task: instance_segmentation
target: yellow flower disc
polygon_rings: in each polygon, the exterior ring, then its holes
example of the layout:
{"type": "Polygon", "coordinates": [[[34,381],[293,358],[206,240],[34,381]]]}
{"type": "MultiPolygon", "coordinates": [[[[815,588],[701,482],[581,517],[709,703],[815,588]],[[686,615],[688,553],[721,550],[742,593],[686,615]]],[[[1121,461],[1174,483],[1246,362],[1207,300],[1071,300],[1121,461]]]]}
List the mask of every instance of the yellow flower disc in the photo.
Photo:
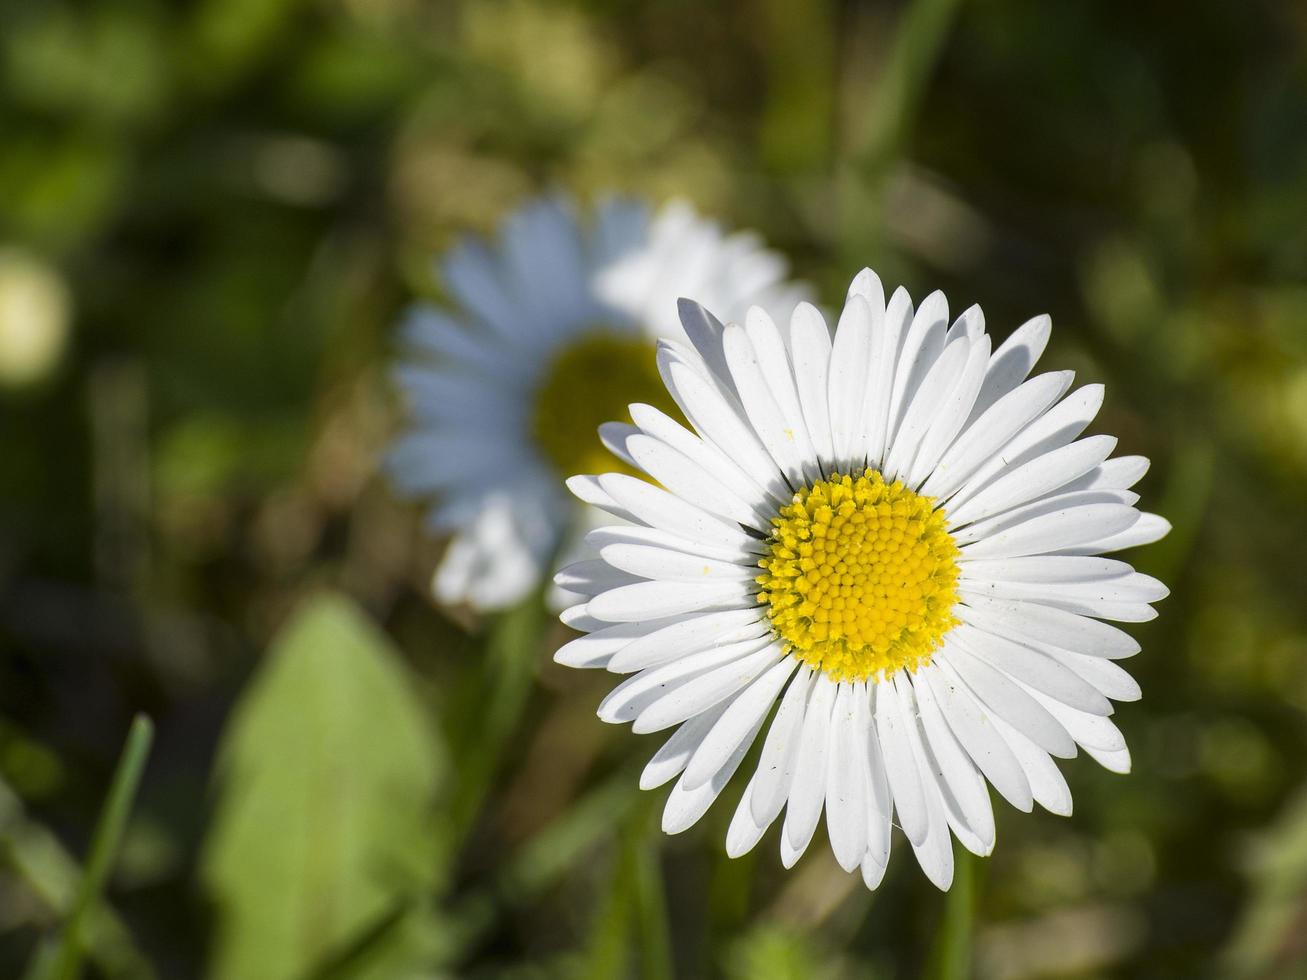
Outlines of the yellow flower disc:
{"type": "Polygon", "coordinates": [[[530,429],[538,447],[562,476],[616,471],[631,472],[630,467],[614,459],[598,440],[596,432],[602,422],[628,418],[627,405],[644,401],[678,418],[677,409],[667,394],[657,370],[654,347],[644,335],[596,328],[561,348],[544,372],[535,393],[530,429]]]}
{"type": "Polygon", "coordinates": [[[879,472],[869,469],[857,476],[835,474],[797,492],[774,520],[767,556],[760,558],[759,601],[765,605],[772,628],[796,657],[837,681],[877,680],[905,667],[911,672],[926,663],[958,620],[953,616],[960,551],[946,528],[945,512],[934,507],[934,499],[916,493],[897,481],[888,485],[879,472]]]}

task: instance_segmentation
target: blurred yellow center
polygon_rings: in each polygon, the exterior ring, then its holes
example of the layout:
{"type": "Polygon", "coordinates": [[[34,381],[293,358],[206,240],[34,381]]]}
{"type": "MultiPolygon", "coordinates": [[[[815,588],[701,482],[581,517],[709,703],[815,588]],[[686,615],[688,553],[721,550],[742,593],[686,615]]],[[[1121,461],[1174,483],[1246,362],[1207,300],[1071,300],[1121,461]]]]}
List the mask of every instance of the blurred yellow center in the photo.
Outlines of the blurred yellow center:
{"type": "Polygon", "coordinates": [[[760,560],[759,595],[774,630],[796,657],[837,681],[879,678],[904,668],[912,671],[928,662],[946,632],[958,622],[951,613],[956,600],[959,550],[946,529],[944,512],[933,507],[933,498],[921,496],[897,481],[887,485],[879,472],[869,469],[856,477],[836,474],[799,491],[773,521],[768,553],[760,560]]]}
{"type": "Polygon", "coordinates": [[[673,414],[677,412],[658,374],[653,346],[641,335],[596,328],[560,349],[546,369],[535,394],[531,428],[537,445],[562,476],[619,471],[630,472],[630,468],[614,458],[600,443],[595,433],[602,422],[628,418],[627,405],[637,402],[645,402],[673,414]]]}

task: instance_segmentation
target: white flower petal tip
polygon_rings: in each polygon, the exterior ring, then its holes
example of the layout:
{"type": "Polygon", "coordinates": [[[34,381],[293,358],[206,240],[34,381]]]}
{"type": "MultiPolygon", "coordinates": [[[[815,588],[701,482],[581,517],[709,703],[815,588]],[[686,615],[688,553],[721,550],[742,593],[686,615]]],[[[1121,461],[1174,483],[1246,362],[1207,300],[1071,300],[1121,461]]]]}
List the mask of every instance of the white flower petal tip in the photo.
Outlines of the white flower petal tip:
{"type": "Polygon", "coordinates": [[[887,869],[887,864],[875,862],[869,855],[862,861],[860,866],[862,878],[866,889],[874,891],[882,882],[887,869]]]}
{"type": "Polygon", "coordinates": [[[629,523],[592,529],[586,540],[593,553],[565,566],[555,581],[577,599],[564,620],[588,633],[557,652],[559,663],[627,675],[599,705],[599,718],[644,732],[672,730],[639,777],[644,790],[672,783],[663,815],[664,831],[679,834],[701,819],[760,738],[762,747],[724,838],[730,858],[750,852],[779,820],[779,860],[792,868],[812,844],[822,821],[836,863],[874,890],[887,872],[894,826],[899,826],[926,878],[945,891],[954,878],[954,839],[973,855],[989,855],[997,844],[990,786],[1015,809],[1072,816],[1073,798],[1057,762],[1083,751],[1112,772],[1129,772],[1130,752],[1112,717],[1114,701],[1138,700],[1140,688],[1118,662],[1139,652],[1139,643],[1116,623],[1147,622],[1166,585],[1105,554],[1159,540],[1171,527],[1163,518],[1138,511],[1133,488],[1149,466],[1141,456],[1111,457],[1118,445],[1111,435],[1085,433],[1105,399],[1103,385],[1071,389],[1071,372],[1032,374],[1052,332],[1049,318],[1035,316],[994,347],[976,305],[952,318],[944,294],[932,293],[916,308],[903,288],[890,291],[865,269],[851,282],[844,309],[832,326],[811,304],[796,302],[789,317],[743,300],[734,310],[685,298],[676,305],[683,332],[658,343],[657,369],[685,421],[632,397],[631,422],[604,426],[602,440],[637,473],[574,477],[567,486],[582,500],[629,523]]]}

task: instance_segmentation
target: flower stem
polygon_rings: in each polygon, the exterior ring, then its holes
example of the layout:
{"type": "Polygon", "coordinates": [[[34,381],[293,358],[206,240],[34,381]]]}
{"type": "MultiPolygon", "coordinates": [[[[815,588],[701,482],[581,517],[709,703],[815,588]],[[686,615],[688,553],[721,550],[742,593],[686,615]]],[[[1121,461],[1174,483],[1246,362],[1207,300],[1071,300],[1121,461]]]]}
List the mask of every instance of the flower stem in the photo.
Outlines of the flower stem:
{"type": "Polygon", "coordinates": [[[545,615],[542,596],[537,592],[500,615],[491,627],[483,659],[485,687],[481,695],[485,709],[477,720],[475,739],[468,745],[454,808],[454,840],[463,841],[474,823],[501,764],[503,751],[509,739],[516,730],[534,683],[545,615]]]}
{"type": "Polygon", "coordinates": [[[963,848],[955,847],[955,871],[952,886],[947,895],[943,920],[932,951],[929,975],[934,980],[967,980],[972,974],[972,942],[975,901],[975,858],[963,848]]]}

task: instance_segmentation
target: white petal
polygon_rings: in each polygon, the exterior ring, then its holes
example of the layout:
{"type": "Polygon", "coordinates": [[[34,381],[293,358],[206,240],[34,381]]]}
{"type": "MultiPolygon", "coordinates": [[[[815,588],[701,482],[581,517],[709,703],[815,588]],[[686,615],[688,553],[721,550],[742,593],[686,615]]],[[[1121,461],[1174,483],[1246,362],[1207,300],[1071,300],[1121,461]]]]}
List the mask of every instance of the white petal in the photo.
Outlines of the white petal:
{"type": "Polygon", "coordinates": [[[811,839],[821,815],[825,794],[827,764],[826,759],[831,721],[837,690],[835,684],[823,672],[817,678],[806,710],[791,782],[784,824],[784,837],[793,851],[795,860],[803,853],[811,839]]]}
{"type": "Polygon", "coordinates": [[[594,618],[588,614],[588,602],[583,602],[561,610],[559,618],[563,625],[579,632],[593,633],[612,626],[612,624],[594,618]]]}
{"type": "Polygon", "coordinates": [[[868,737],[867,728],[859,729],[856,700],[867,696],[863,684],[841,683],[838,687],[838,693],[833,714],[827,753],[826,800],[827,831],[836,860],[845,871],[851,872],[859,866],[867,849],[867,802],[865,745],[868,737]]]}
{"type": "Polygon", "coordinates": [[[528,204],[510,215],[503,225],[500,237],[504,268],[512,292],[521,297],[528,297],[534,317],[543,332],[557,334],[575,329],[574,323],[596,312],[593,298],[587,284],[588,276],[581,238],[575,217],[566,201],[556,197],[548,197],[528,204]]]}
{"type": "MultiPolygon", "coordinates": [[[[724,350],[745,412],[753,429],[776,465],[793,486],[802,486],[808,478],[804,471],[805,454],[801,447],[807,444],[806,429],[801,433],[792,428],[769,387],[748,334],[740,326],[728,326],[724,336],[724,350]]],[[[810,446],[806,458],[811,458],[810,446]]]]}
{"type": "Polygon", "coordinates": [[[745,328],[767,385],[785,421],[786,434],[793,433],[792,439],[797,445],[804,462],[805,475],[810,481],[823,476],[817,463],[815,445],[812,441],[798,395],[789,356],[780,332],[772,320],[760,307],[750,307],[746,320],[745,328]]]}
{"type": "Polygon", "coordinates": [[[1065,393],[1073,378],[1073,372],[1064,371],[1041,375],[1025,383],[1005,396],[965,429],[946,452],[922,488],[922,494],[939,498],[945,497],[957,490],[1018,433],[1042,414],[1065,393]]]}
{"type": "MultiPolygon", "coordinates": [[[[1142,695],[1140,687],[1133,677],[1114,661],[1051,648],[1045,652],[1082,678],[1105,696],[1113,700],[1129,702],[1139,700],[1142,695]]],[[[1083,705],[1073,704],[1071,706],[1086,710],[1083,705]]]]}
{"type": "Polygon", "coordinates": [[[1060,492],[1023,504],[968,525],[951,533],[959,546],[994,537],[1003,532],[1023,524],[1034,518],[1079,507],[1107,504],[1119,505],[1133,508],[1138,499],[1137,495],[1129,491],[1092,490],[1088,491],[1060,492]]]}
{"type": "MultiPolygon", "coordinates": [[[[936,761],[927,748],[913,695],[913,686],[908,675],[904,672],[900,690],[907,716],[912,722],[909,727],[909,738],[921,785],[928,819],[928,829],[925,839],[918,845],[913,845],[914,853],[927,876],[937,887],[946,890],[951,885],[953,872],[952,838],[949,831],[957,810],[955,802],[950,798],[947,784],[940,776],[936,761]]],[[[979,848],[982,843],[963,825],[960,830],[971,846],[979,848]]]]}
{"type": "Polygon", "coordinates": [[[867,457],[869,465],[879,467],[888,448],[891,433],[889,427],[891,404],[902,342],[913,319],[912,302],[906,290],[900,287],[893,294],[885,310],[882,326],[880,344],[871,347],[872,362],[868,372],[866,393],[863,405],[864,424],[867,435],[867,457]]]}
{"type": "Polygon", "coordinates": [[[787,657],[767,670],[734,699],[699,747],[687,768],[685,779],[688,789],[692,789],[708,779],[722,766],[748,732],[755,731],[760,719],[767,714],[780,691],[793,673],[798,662],[792,658],[787,657]]]}
{"type": "Polygon", "coordinates": [[[939,787],[930,771],[930,764],[913,725],[912,747],[914,759],[922,786],[927,822],[927,831],[921,843],[913,843],[913,850],[919,864],[929,880],[942,891],[947,891],[952,884],[954,869],[952,842],[943,797],[939,787]]]}
{"type": "Polygon", "coordinates": [[[440,361],[454,362],[483,374],[496,375],[508,372],[515,373],[525,366],[516,358],[508,357],[505,350],[492,335],[470,329],[454,317],[428,304],[418,303],[406,310],[397,334],[400,342],[418,354],[440,361]]]}
{"type": "Polygon", "coordinates": [[[1091,541],[1057,549],[1059,554],[1075,555],[1107,553],[1152,543],[1166,536],[1171,530],[1171,523],[1158,515],[1143,512],[1134,523],[1125,529],[1114,533],[1108,533],[1091,541]]]}
{"type": "Polygon", "coordinates": [[[677,302],[679,318],[689,340],[717,382],[723,389],[730,390],[730,377],[722,349],[721,338],[724,327],[720,320],[698,303],[681,297],[677,302]]]}
{"type": "Polygon", "coordinates": [[[791,321],[791,346],[797,391],[812,442],[824,470],[832,467],[834,458],[829,408],[827,397],[827,386],[831,341],[829,329],[820,312],[812,304],[802,303],[795,309],[791,321]]]}
{"type": "Polygon", "coordinates": [[[861,866],[861,872],[865,886],[870,890],[875,890],[882,881],[886,868],[886,864],[877,862],[869,852],[861,866]]]}
{"type": "Polygon", "coordinates": [[[769,632],[769,625],[759,617],[756,609],[746,608],[700,613],[655,621],[668,624],[634,641],[614,654],[608,665],[609,670],[618,673],[626,673],[669,662],[687,654],[760,637],[769,632]]]}
{"type": "Polygon", "coordinates": [[[606,591],[640,582],[640,577],[618,569],[603,561],[591,559],[573,563],[559,570],[554,576],[554,583],[566,590],[585,597],[592,597],[606,591]]]}
{"type": "Polygon", "coordinates": [[[752,812],[756,821],[765,825],[770,824],[780,812],[788,796],[808,701],[815,679],[813,671],[804,664],[799,669],[786,692],[769,729],[758,764],[752,798],[752,812]]]}
{"type": "Polygon", "coordinates": [[[932,365],[906,407],[902,421],[895,434],[884,464],[885,476],[907,480],[909,476],[909,468],[921,447],[921,441],[929,430],[950,393],[956,391],[970,351],[970,342],[964,336],[945,349],[932,365]]]}
{"type": "Polygon", "coordinates": [[[836,468],[843,470],[855,466],[855,443],[861,430],[861,410],[866,390],[868,365],[874,327],[872,310],[861,293],[849,297],[839,320],[830,355],[828,400],[836,468]]]}
{"type": "MultiPolygon", "coordinates": [[[[642,545],[699,557],[705,556],[705,548],[699,543],[659,529],[629,523],[620,525],[608,525],[593,528],[584,535],[584,543],[594,554],[611,544],[642,545]]],[[[753,540],[745,549],[729,549],[714,547],[710,549],[716,558],[742,565],[752,565],[756,563],[764,546],[753,540]]]]}
{"type": "Polygon", "coordinates": [[[689,790],[684,787],[683,779],[678,781],[669,795],[662,818],[662,830],[668,834],[676,834],[684,831],[698,821],[712,804],[738,768],[746,753],[748,743],[752,741],[752,736],[744,741],[723,767],[706,783],[693,790],[689,790]]]}
{"type": "Polygon", "coordinates": [[[969,416],[983,378],[990,351],[990,339],[981,334],[972,343],[960,377],[941,405],[929,430],[923,438],[908,475],[908,485],[914,488],[919,487],[932,473],[961,430],[969,416]]]}
{"type": "Polygon", "coordinates": [[[1074,742],[1048,711],[1005,675],[984,661],[971,655],[957,643],[951,643],[936,658],[952,666],[983,706],[989,710],[991,717],[1000,717],[1037,744],[1045,751],[1063,758],[1073,758],[1076,753],[1074,742]]]}
{"type": "Polygon", "coordinates": [[[615,653],[627,646],[634,640],[655,630],[658,623],[668,621],[654,621],[639,623],[618,623],[574,639],[558,648],[554,655],[555,662],[572,667],[606,667],[615,653]]]}
{"type": "Polygon", "coordinates": [[[642,772],[639,782],[640,790],[650,790],[665,784],[683,771],[698,747],[729,705],[725,702],[687,720],[658,750],[650,760],[642,772]]]}
{"type": "Polygon", "coordinates": [[[951,510],[955,510],[1004,472],[1074,441],[1095,417],[1103,402],[1105,388],[1100,384],[1090,384],[1076,390],[1024,428],[978,469],[947,502],[951,510]]]}
{"type": "Polygon", "coordinates": [[[958,617],[982,630],[1021,641],[1030,640],[1085,654],[1121,660],[1140,651],[1139,643],[1128,634],[1107,624],[1092,619],[1034,604],[999,600],[973,599],[956,607],[958,617]]]}
{"type": "Polygon", "coordinates": [[[868,733],[865,743],[867,766],[866,784],[868,788],[867,805],[868,826],[867,831],[867,856],[864,860],[863,867],[865,872],[867,858],[883,867],[887,863],[890,851],[892,819],[894,808],[893,800],[884,765],[884,754],[871,712],[870,694],[867,699],[860,698],[855,706],[858,713],[859,727],[865,727],[868,733]]]}
{"type": "Polygon", "coordinates": [[[757,564],[744,565],[701,557],[654,546],[639,544],[618,543],[605,546],[600,552],[603,562],[615,569],[636,577],[651,580],[706,583],[719,581],[752,582],[759,572],[757,564]]]}
{"type": "Polygon", "coordinates": [[[635,426],[622,422],[610,421],[599,424],[598,432],[601,443],[615,456],[623,462],[634,468],[641,468],[639,464],[629,452],[626,445],[627,440],[639,431],[635,426]]]}
{"type": "MultiPolygon", "coordinates": [[[[1095,687],[1052,655],[1034,650],[1018,642],[977,629],[964,622],[949,633],[950,641],[1009,676],[1068,705],[1094,714],[1107,715],[1113,711],[1110,703],[1095,687]]],[[[1095,662],[1108,663],[1095,657],[1095,662]]]]}
{"type": "Polygon", "coordinates": [[[1111,752],[1118,751],[1126,747],[1124,736],[1110,718],[1084,713],[1059,703],[1031,689],[1030,694],[1047,709],[1081,746],[1111,752]]]}
{"type": "Polygon", "coordinates": [[[1145,475],[1149,468],[1149,460],[1144,456],[1133,455],[1107,460],[1065,489],[1073,489],[1118,489],[1123,490],[1131,488],[1145,475]]]}
{"type": "Polygon", "coordinates": [[[967,561],[963,563],[963,577],[969,581],[986,582],[1055,583],[1076,583],[1124,577],[1131,574],[1134,568],[1128,563],[1113,559],[1079,556],[1027,556],[1018,558],[967,561]]]}
{"type": "Polygon", "coordinates": [[[673,662],[642,671],[629,677],[616,686],[601,702],[596,713],[601,720],[611,724],[631,722],[650,704],[662,697],[669,691],[720,666],[748,658],[770,643],[768,639],[745,641],[687,655],[673,662]]]}
{"type": "Polygon", "coordinates": [[[1043,586],[1020,583],[988,583],[984,585],[966,583],[959,585],[959,596],[963,598],[974,596],[1032,602],[1080,615],[1121,622],[1145,622],[1157,617],[1157,613],[1147,603],[1110,599],[1098,594],[1112,591],[1104,582],[1096,589],[1096,583],[1076,583],[1070,587],[1053,584],[1043,586]]]}
{"type": "Polygon", "coordinates": [[[767,528],[768,512],[761,506],[763,493],[761,486],[752,479],[727,455],[714,445],[701,439],[655,407],[640,403],[628,406],[633,420],[641,430],[679,452],[731,490],[740,500],[748,502],[754,510],[755,522],[749,522],[756,527],[767,528]]]}
{"type": "Polygon", "coordinates": [[[996,832],[992,808],[984,779],[975,765],[958,743],[942,714],[929,684],[924,682],[914,682],[913,687],[922,728],[923,745],[935,762],[937,779],[945,786],[957,809],[956,818],[970,833],[973,840],[966,846],[981,856],[992,853],[996,832]]]}
{"type": "Polygon", "coordinates": [[[947,665],[934,663],[919,669],[915,676],[928,684],[940,710],[959,743],[998,792],[1020,811],[1029,812],[1033,805],[1029,784],[1018,762],[1005,741],[998,736],[990,722],[991,718],[947,665]]]}
{"type": "Polygon", "coordinates": [[[719,580],[711,583],[646,581],[609,590],[591,599],[587,607],[590,615],[607,622],[629,622],[702,611],[745,608],[755,604],[753,587],[741,582],[719,580]]]}
{"type": "Polygon", "coordinates": [[[669,390],[686,417],[702,437],[711,442],[734,462],[756,483],[780,503],[787,503],[792,493],[785,484],[781,474],[751,428],[723,398],[721,394],[686,366],[665,358],[660,350],[659,363],[669,390]]]}
{"type": "Polygon", "coordinates": [[[949,510],[950,527],[958,527],[994,515],[1051,493],[1092,469],[1108,457],[1118,441],[1112,436],[1093,436],[1055,450],[1009,470],[958,508],[949,510]]]}
{"type": "Polygon", "coordinates": [[[973,415],[978,417],[1001,398],[1013,390],[1026,378],[1045,348],[1051,333],[1051,319],[1046,315],[1040,315],[1028,321],[1016,330],[994,353],[988,368],[985,383],[977,400],[973,415]]]}
{"type": "Polygon", "coordinates": [[[1085,750],[1092,758],[1109,771],[1120,774],[1128,774],[1131,770],[1131,756],[1128,748],[1111,751],[1107,751],[1090,746],[1084,746],[1085,750]]]}
{"type": "Polygon", "coordinates": [[[962,546],[960,550],[966,559],[1018,557],[1059,551],[1121,531],[1133,525],[1139,517],[1133,508],[1121,504],[1103,503],[1084,506],[1073,506],[1037,516],[985,538],[962,546]]]}
{"type": "Polygon", "coordinates": [[[752,506],[694,461],[662,442],[636,430],[637,434],[626,439],[624,446],[633,464],[647,473],[671,493],[711,514],[748,526],[764,530],[766,526],[752,506]]]}
{"type": "Polygon", "coordinates": [[[993,718],[994,725],[1021,765],[1030,784],[1033,797],[1040,805],[1050,812],[1062,816],[1070,816],[1072,812],[1072,796],[1064,777],[1049,755],[1042,749],[1000,718],[993,718]]]}
{"type": "MultiPolygon", "coordinates": [[[[637,734],[656,732],[678,724],[732,697],[778,661],[783,655],[778,645],[773,643],[754,654],[716,668],[670,690],[666,694],[643,709],[632,725],[632,731],[637,734]]],[[[687,783],[686,789],[694,788],[687,783]]]]}
{"type": "Polygon", "coordinates": [[[753,540],[736,525],[716,517],[670,493],[642,480],[624,474],[610,473],[599,476],[599,484],[618,504],[636,516],[640,522],[701,544],[705,554],[718,554],[725,550],[724,557],[750,550],[753,540]]]}
{"type": "Polygon", "coordinates": [[[587,475],[575,475],[565,479],[565,485],[571,493],[583,502],[599,508],[619,519],[633,523],[638,523],[636,516],[616,502],[602,487],[597,476],[587,475]]]}
{"type": "MultiPolygon", "coordinates": [[[[1126,564],[1126,573],[1071,581],[1000,581],[981,584],[966,579],[967,587],[980,588],[997,598],[1020,599],[1051,604],[1072,601],[1146,604],[1164,599],[1170,590],[1158,580],[1150,576],[1130,571],[1126,564]]],[[[1076,561],[1075,556],[1047,556],[1048,561],[1076,561]]]]}
{"type": "Polygon", "coordinates": [[[501,265],[496,255],[481,242],[471,239],[464,239],[446,254],[441,270],[446,287],[462,306],[502,337],[511,341],[522,339],[518,326],[524,322],[521,311],[512,300],[510,291],[503,279],[501,265]]]}
{"type": "Polygon", "coordinates": [[[918,389],[943,351],[948,322],[947,301],[943,293],[937,290],[926,297],[916,312],[903,340],[895,373],[887,427],[887,446],[893,446],[899,428],[918,389]]]}
{"type": "Polygon", "coordinates": [[[965,310],[957,317],[946,335],[946,345],[956,336],[963,335],[974,341],[985,334],[985,320],[983,311],[978,304],[974,304],[965,310]]]}
{"type": "Polygon", "coordinates": [[[877,683],[875,693],[875,719],[880,745],[883,751],[883,761],[899,822],[909,840],[914,844],[921,844],[929,828],[925,799],[911,745],[909,731],[912,720],[902,701],[896,678],[877,683]]]}
{"type": "Polygon", "coordinates": [[[756,821],[753,815],[752,800],[756,779],[756,775],[748,784],[740,800],[728,829],[725,846],[726,854],[732,859],[740,857],[752,850],[770,825],[770,821],[763,823],[756,821]]]}
{"type": "Polygon", "coordinates": [[[882,282],[877,274],[871,268],[865,267],[857,273],[850,284],[845,297],[854,294],[860,295],[867,301],[874,313],[878,309],[883,310],[885,306],[884,289],[882,282]]]}

